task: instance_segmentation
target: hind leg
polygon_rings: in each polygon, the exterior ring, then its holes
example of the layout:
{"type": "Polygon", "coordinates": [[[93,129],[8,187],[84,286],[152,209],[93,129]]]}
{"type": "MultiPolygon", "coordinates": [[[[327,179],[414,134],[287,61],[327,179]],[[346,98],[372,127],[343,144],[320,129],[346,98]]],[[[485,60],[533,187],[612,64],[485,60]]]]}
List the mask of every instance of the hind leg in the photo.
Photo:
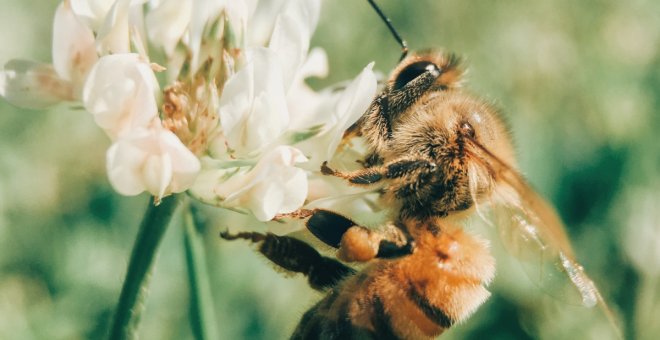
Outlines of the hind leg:
{"type": "Polygon", "coordinates": [[[278,236],[270,233],[264,234],[253,232],[242,232],[234,234],[225,231],[220,234],[222,238],[227,240],[246,239],[258,245],[258,251],[275,264],[280,267],[288,271],[296,273],[301,273],[306,276],[311,287],[318,290],[325,290],[334,286],[340,281],[346,277],[355,273],[353,269],[333,259],[321,256],[315,249],[306,243],[294,238],[286,236],[278,236]]]}
{"type": "Polygon", "coordinates": [[[392,224],[388,224],[378,229],[371,229],[358,225],[351,220],[337,213],[327,210],[318,209],[313,212],[306,224],[307,228],[320,240],[329,245],[338,248],[337,256],[340,260],[348,262],[365,262],[375,258],[393,258],[407,255],[412,253],[413,244],[405,230],[392,224]]]}

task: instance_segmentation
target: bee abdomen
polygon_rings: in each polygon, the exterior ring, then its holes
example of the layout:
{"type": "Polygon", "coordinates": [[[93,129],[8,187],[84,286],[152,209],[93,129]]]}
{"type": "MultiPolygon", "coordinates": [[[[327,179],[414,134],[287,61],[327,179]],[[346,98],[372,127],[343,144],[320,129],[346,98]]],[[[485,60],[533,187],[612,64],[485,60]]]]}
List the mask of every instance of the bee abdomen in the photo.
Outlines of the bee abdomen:
{"type": "Polygon", "coordinates": [[[431,321],[444,330],[452,326],[455,321],[450,318],[445,311],[438,307],[433,305],[425,296],[418,293],[414,286],[411,284],[408,289],[408,297],[410,301],[414,303],[417,308],[431,321]]]}
{"type": "Polygon", "coordinates": [[[373,308],[374,308],[371,320],[372,325],[377,339],[398,339],[400,338],[397,334],[395,329],[392,323],[392,319],[391,315],[387,312],[385,308],[382,299],[376,295],[373,302],[373,308]]]}
{"type": "Polygon", "coordinates": [[[337,298],[341,293],[334,290],[330,295],[318,303],[304,314],[299,324],[291,337],[292,340],[335,340],[344,339],[348,340],[369,339],[398,339],[394,338],[377,337],[375,333],[357,325],[354,319],[354,314],[350,313],[351,299],[345,299],[336,304],[337,298]]]}

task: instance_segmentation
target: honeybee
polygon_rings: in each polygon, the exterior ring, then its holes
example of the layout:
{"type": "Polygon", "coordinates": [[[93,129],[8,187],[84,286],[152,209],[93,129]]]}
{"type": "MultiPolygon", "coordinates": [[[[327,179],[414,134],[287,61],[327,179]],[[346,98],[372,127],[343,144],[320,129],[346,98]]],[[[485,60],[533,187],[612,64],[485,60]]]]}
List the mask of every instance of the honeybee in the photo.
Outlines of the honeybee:
{"type": "Polygon", "coordinates": [[[380,206],[386,207],[390,213],[388,222],[376,229],[369,229],[338,213],[321,209],[296,212],[307,219],[306,226],[319,240],[338,248],[337,258],[345,262],[367,262],[367,266],[358,272],[336,260],[322,256],[310,245],[290,237],[256,233],[222,234],[225,239],[248,239],[259,244],[259,251],[276,264],[287,270],[306,274],[312,288],[329,291],[326,297],[304,314],[292,338],[297,339],[383,338],[402,339],[434,338],[454,323],[468,318],[489,296],[486,287],[495,274],[495,262],[488,249],[488,241],[463,231],[457,224],[485,206],[492,206],[501,218],[496,222],[516,247],[534,247],[547,262],[554,264],[579,295],[585,306],[600,305],[611,320],[611,316],[596,286],[577,262],[561,221],[553,209],[526,182],[517,169],[510,136],[495,106],[462,88],[463,69],[459,58],[452,54],[431,50],[408,54],[406,46],[373,1],[369,0],[403,47],[402,60],[392,72],[382,92],[374,99],[366,113],[345,134],[345,141],[361,136],[366,142],[369,151],[361,162],[365,168],[354,171],[341,171],[324,162],[321,170],[323,174],[344,179],[351,185],[373,188],[379,192],[380,206]]]}

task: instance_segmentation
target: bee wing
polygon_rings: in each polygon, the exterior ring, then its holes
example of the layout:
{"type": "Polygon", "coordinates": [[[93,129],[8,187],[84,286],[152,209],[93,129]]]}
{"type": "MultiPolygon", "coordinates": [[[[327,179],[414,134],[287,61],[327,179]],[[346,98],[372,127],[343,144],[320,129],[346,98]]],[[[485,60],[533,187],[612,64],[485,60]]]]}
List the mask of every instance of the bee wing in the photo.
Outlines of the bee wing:
{"type": "MultiPolygon", "coordinates": [[[[598,290],[595,285],[575,259],[570,245],[563,230],[555,229],[562,225],[552,225],[537,214],[536,209],[526,206],[526,198],[522,195],[517,197],[521,199],[519,202],[511,201],[511,193],[507,193],[507,198],[494,206],[495,215],[500,235],[508,250],[518,257],[531,262],[532,266],[525,267],[530,277],[552,292],[573,301],[576,293],[584,306],[593,307],[602,299],[598,290]],[[566,285],[567,280],[571,285],[566,285]]],[[[551,209],[546,203],[541,201],[541,207],[551,209]]],[[[526,192],[524,196],[533,195],[540,199],[536,193],[530,193],[526,192]]],[[[550,210],[541,213],[555,213],[550,210]]],[[[505,190],[501,188],[497,190],[505,190]]]]}
{"type": "Polygon", "coordinates": [[[502,161],[487,149],[475,141],[470,141],[472,156],[489,174],[493,179],[494,191],[493,204],[499,230],[503,240],[509,250],[519,257],[537,262],[534,267],[540,278],[541,285],[555,287],[566,287],[563,283],[568,277],[570,291],[560,291],[559,295],[579,295],[584,306],[591,307],[604,302],[596,286],[576,260],[575,255],[560,219],[556,212],[544,199],[539,196],[516,170],[502,161]]]}

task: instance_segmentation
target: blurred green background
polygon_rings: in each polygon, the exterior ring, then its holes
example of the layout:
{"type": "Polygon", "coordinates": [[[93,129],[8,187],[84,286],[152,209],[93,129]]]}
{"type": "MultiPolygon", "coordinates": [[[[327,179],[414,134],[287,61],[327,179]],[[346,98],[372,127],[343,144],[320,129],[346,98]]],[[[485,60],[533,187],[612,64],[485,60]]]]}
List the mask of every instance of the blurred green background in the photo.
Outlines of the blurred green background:
{"type": "MultiPolygon", "coordinates": [[[[445,0],[405,1],[382,0],[382,7],[412,48],[444,47],[466,57],[469,67],[469,88],[501,106],[511,126],[519,154],[520,168],[534,186],[555,205],[566,222],[579,259],[624,324],[626,339],[657,339],[660,335],[660,86],[660,2],[651,0],[615,1],[580,1],[562,0],[538,2],[516,0],[486,1],[445,0]]],[[[0,339],[96,339],[104,336],[116,303],[134,237],[149,197],[121,197],[109,186],[103,165],[109,141],[88,114],[62,106],[46,111],[19,110],[0,99],[0,339]]],[[[208,231],[207,246],[217,322],[222,339],[286,339],[302,313],[319,298],[300,277],[286,278],[241,242],[221,242],[216,233],[225,226],[217,220],[208,231]]],[[[447,331],[446,339],[603,339],[614,338],[600,312],[559,302],[534,286],[513,259],[495,247],[498,269],[492,297],[470,320],[447,331]]],[[[375,59],[377,69],[387,73],[399,59],[399,48],[365,0],[326,0],[312,45],[324,47],[329,54],[331,77],[310,82],[315,88],[353,77],[366,64],[375,59]]],[[[140,330],[143,339],[193,339],[189,322],[190,306],[180,221],[176,217],[163,242],[140,330]]],[[[0,1],[0,64],[14,57],[49,62],[52,18],[57,0],[0,1]]]]}

